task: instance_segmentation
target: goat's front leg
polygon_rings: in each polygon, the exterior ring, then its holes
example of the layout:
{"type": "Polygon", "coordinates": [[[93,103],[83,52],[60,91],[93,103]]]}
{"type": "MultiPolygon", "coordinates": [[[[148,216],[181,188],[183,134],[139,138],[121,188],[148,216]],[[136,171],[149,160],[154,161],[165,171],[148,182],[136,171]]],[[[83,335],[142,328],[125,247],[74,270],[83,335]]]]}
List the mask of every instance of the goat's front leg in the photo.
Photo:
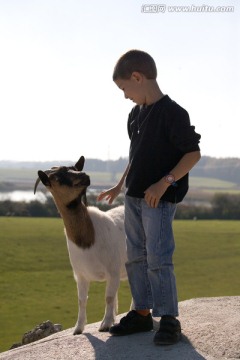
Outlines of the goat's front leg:
{"type": "Polygon", "coordinates": [[[105,298],[105,314],[99,329],[99,331],[108,331],[111,326],[113,325],[117,311],[118,302],[117,293],[119,287],[120,281],[119,274],[114,276],[113,276],[107,280],[105,298]]]}
{"type": "Polygon", "coordinates": [[[88,281],[81,277],[82,278],[77,278],[78,298],[78,308],[79,306],[78,313],[78,318],[74,331],[73,335],[81,334],[83,331],[87,320],[86,309],[89,286],[89,282],[88,281]]]}

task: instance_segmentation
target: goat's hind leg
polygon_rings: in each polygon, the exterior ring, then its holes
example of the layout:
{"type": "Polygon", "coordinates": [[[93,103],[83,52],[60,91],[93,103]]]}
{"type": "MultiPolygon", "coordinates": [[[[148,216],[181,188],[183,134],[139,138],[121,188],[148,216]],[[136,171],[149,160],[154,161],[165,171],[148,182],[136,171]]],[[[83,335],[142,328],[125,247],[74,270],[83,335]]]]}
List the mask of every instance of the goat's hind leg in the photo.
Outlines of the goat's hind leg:
{"type": "Polygon", "coordinates": [[[102,332],[109,331],[109,328],[113,325],[117,311],[118,303],[118,290],[120,282],[119,276],[114,276],[116,277],[112,277],[107,280],[105,298],[105,314],[99,329],[102,332]]]}
{"type": "Polygon", "coordinates": [[[80,334],[83,332],[85,325],[87,321],[86,309],[87,303],[88,294],[89,286],[89,282],[87,281],[83,278],[77,278],[76,281],[77,281],[78,295],[78,319],[73,334],[76,335],[80,334]]]}

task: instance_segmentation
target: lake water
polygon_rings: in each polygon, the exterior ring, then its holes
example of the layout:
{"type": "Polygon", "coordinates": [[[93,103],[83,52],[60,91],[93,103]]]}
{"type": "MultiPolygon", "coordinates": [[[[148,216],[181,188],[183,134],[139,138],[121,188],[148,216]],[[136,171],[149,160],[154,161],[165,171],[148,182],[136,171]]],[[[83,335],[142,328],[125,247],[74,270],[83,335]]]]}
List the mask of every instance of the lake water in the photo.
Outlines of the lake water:
{"type": "Polygon", "coordinates": [[[0,201],[8,200],[15,201],[24,201],[28,202],[36,200],[41,202],[45,202],[46,201],[46,197],[45,194],[39,191],[34,195],[33,191],[21,191],[15,190],[17,191],[7,192],[0,192],[0,201]]]}
{"type": "MultiPolygon", "coordinates": [[[[47,198],[45,194],[43,192],[39,191],[37,191],[35,195],[33,192],[33,191],[28,190],[24,191],[16,190],[15,191],[7,192],[0,192],[0,201],[8,200],[13,201],[23,201],[28,202],[36,200],[41,202],[43,203],[45,202],[47,198]]],[[[88,189],[89,193],[93,193],[97,191],[97,193],[101,193],[99,192],[102,191],[102,188],[98,188],[100,189],[88,189]]],[[[50,194],[47,196],[51,196],[50,194]]]]}

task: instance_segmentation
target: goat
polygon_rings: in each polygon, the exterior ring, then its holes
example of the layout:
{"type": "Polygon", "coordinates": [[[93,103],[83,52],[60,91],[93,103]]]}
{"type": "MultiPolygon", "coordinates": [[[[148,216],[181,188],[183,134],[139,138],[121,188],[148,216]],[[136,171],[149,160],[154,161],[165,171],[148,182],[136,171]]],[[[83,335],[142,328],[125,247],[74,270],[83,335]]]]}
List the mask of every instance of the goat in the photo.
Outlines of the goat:
{"type": "Polygon", "coordinates": [[[95,207],[87,207],[86,202],[86,190],[90,183],[90,179],[88,175],[82,171],[85,160],[82,155],[75,166],[66,167],[66,166],[53,167],[49,170],[43,171],[39,170],[33,193],[35,193],[40,180],[52,195],[55,203],[62,218],[64,223],[69,256],[78,290],[78,303],[79,309],[77,322],[74,331],[74,335],[82,333],[87,320],[86,313],[86,309],[89,284],[92,281],[106,281],[105,304],[105,314],[99,329],[99,331],[108,331],[111,326],[114,322],[117,311],[117,293],[120,281],[127,278],[125,264],[127,260],[126,255],[125,235],[123,222],[124,218],[124,207],[120,206],[104,212],[95,207]]]}

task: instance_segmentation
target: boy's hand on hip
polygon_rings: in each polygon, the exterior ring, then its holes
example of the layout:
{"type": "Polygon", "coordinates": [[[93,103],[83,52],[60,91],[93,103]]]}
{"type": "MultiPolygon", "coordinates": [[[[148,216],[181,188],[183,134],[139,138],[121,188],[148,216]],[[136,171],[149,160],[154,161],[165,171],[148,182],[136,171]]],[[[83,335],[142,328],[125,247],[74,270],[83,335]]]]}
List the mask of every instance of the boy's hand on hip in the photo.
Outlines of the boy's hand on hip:
{"type": "Polygon", "coordinates": [[[164,179],[162,179],[156,183],[152,184],[150,187],[145,190],[145,194],[144,198],[147,203],[149,207],[156,208],[157,208],[158,205],[161,198],[169,186],[164,179]]]}

